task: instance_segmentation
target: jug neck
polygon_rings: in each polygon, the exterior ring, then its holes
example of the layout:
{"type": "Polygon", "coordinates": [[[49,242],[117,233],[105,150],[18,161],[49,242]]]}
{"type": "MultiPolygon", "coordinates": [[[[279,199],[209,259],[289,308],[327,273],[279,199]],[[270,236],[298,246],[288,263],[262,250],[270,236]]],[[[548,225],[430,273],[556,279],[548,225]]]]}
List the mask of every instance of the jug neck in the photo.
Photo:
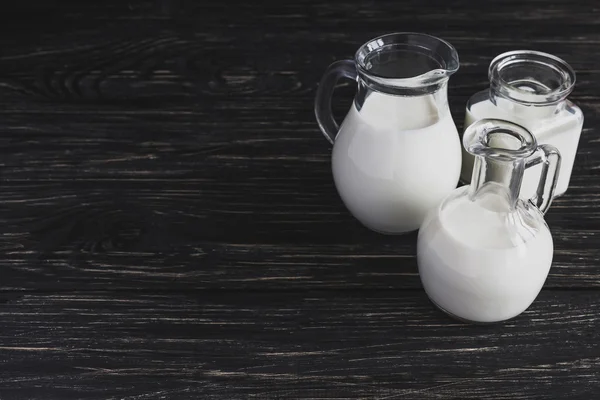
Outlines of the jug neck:
{"type": "Polygon", "coordinates": [[[471,183],[469,191],[469,197],[473,200],[491,190],[505,198],[507,202],[509,212],[515,209],[518,201],[525,168],[525,160],[521,159],[513,161],[500,161],[481,156],[476,156],[474,163],[474,169],[471,183]]]}
{"type": "Polygon", "coordinates": [[[464,133],[463,144],[466,150],[475,157],[474,166],[469,194],[470,199],[474,201],[480,196],[484,196],[490,191],[505,198],[508,211],[514,210],[517,205],[527,161],[537,150],[537,142],[533,134],[523,127],[514,123],[502,120],[483,119],[469,126],[464,133]]]}
{"type": "Polygon", "coordinates": [[[358,110],[361,110],[366,100],[371,96],[380,96],[386,99],[393,110],[396,104],[404,104],[412,98],[416,99],[420,97],[427,96],[436,108],[441,111],[448,107],[448,79],[437,83],[435,88],[430,87],[425,90],[421,89],[415,90],[406,90],[403,95],[396,94],[392,94],[386,91],[379,91],[360,77],[358,79],[358,88],[355,100],[355,104],[358,110]]]}

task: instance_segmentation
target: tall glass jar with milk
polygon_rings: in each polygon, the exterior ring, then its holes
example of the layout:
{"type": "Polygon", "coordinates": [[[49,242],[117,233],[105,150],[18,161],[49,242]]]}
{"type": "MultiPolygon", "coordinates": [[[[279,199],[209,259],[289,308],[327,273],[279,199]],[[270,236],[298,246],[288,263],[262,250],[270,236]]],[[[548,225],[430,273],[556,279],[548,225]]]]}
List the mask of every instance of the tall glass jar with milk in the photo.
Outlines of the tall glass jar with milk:
{"type": "MultiPolygon", "coordinates": [[[[575,74],[572,68],[563,60],[550,54],[534,51],[521,50],[508,52],[500,55],[491,62],[489,69],[490,88],[472,96],[466,105],[465,129],[475,121],[485,118],[498,118],[511,121],[524,126],[535,135],[538,143],[554,145],[562,155],[562,165],[556,189],[555,196],[563,195],[568,188],[584,119],[580,108],[567,99],[575,85],[575,74]]],[[[539,179],[540,166],[528,170],[525,174],[520,198],[526,199],[533,196],[539,179]]],[[[465,184],[470,182],[474,158],[463,148],[463,160],[461,179],[465,184]]]]}
{"type": "Polygon", "coordinates": [[[429,297],[438,307],[455,317],[469,322],[486,323],[502,321],[516,316],[528,308],[540,291],[548,275],[553,255],[553,239],[543,216],[552,200],[562,159],[554,146],[537,144],[534,135],[523,127],[507,121],[485,119],[468,126],[463,139],[464,146],[475,159],[471,184],[457,189],[430,212],[420,229],[417,244],[417,258],[420,278],[429,297]],[[535,197],[524,202],[520,197],[524,172],[538,164],[542,170],[535,197]]]}
{"type": "Polygon", "coordinates": [[[402,233],[418,229],[427,212],[456,187],[460,175],[461,155],[459,136],[448,107],[447,92],[448,79],[459,67],[457,51],[449,43],[429,35],[413,33],[393,33],[373,39],[361,46],[352,60],[338,61],[330,66],[321,80],[315,100],[315,114],[320,127],[327,140],[333,144],[332,171],[337,190],[347,208],[363,225],[377,232],[389,234],[402,233]],[[340,128],[331,114],[331,98],[336,82],[343,77],[357,81],[358,87],[355,99],[340,128]]]}

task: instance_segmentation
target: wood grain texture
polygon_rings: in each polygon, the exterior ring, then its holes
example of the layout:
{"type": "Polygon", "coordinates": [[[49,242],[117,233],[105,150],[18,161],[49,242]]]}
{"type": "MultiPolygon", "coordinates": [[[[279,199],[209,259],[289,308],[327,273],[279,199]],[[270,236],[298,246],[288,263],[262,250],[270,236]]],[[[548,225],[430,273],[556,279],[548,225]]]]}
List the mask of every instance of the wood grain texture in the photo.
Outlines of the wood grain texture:
{"type": "MultiPolygon", "coordinates": [[[[598,347],[598,299],[600,284],[600,68],[600,9],[594,2],[558,0],[512,1],[383,1],[355,0],[338,3],[307,0],[279,4],[233,1],[207,3],[188,0],[49,2],[24,0],[0,14],[0,360],[0,398],[229,399],[355,398],[398,399],[593,399],[600,393],[600,351],[598,347]],[[569,191],[553,205],[547,217],[555,242],[554,266],[539,299],[523,316],[506,324],[480,327],[457,324],[433,309],[421,289],[415,260],[415,235],[388,237],[369,232],[351,217],[342,204],[331,181],[330,149],[313,119],[313,100],[317,84],[328,63],[352,56],[360,44],[373,37],[391,31],[423,31],[449,40],[459,51],[462,69],[450,79],[450,108],[460,129],[468,97],[487,86],[487,66],[495,55],[522,47],[549,52],[567,60],[577,72],[577,87],[570,98],[582,108],[586,119],[569,191]]],[[[342,83],[333,107],[342,118],[355,92],[351,84],[342,83]]]]}
{"type": "Polygon", "coordinates": [[[330,292],[287,294],[206,292],[193,295],[143,295],[85,292],[42,295],[26,294],[5,301],[2,313],[2,343],[0,350],[9,363],[0,363],[0,386],[7,397],[24,392],[48,398],[101,398],[138,399],[142,398],[311,399],[373,398],[386,399],[420,398],[425,399],[521,399],[594,398],[600,381],[598,366],[600,359],[600,310],[596,291],[544,292],[536,303],[523,315],[502,325],[472,326],[456,323],[434,308],[423,292],[335,294],[330,292]]]}

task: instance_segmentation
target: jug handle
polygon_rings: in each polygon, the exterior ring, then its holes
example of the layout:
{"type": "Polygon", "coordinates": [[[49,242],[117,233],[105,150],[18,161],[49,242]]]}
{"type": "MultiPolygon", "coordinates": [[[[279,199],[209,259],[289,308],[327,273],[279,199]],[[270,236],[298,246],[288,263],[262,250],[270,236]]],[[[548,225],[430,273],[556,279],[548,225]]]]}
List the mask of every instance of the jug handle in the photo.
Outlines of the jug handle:
{"type": "Polygon", "coordinates": [[[561,160],[561,156],[559,152],[554,146],[544,144],[539,145],[535,153],[527,160],[526,169],[534,166],[543,162],[542,170],[535,197],[529,200],[545,215],[552,202],[559,174],[561,160]]]}
{"type": "Polygon", "coordinates": [[[339,125],[334,119],[331,107],[331,98],[336,84],[339,79],[343,77],[355,80],[357,79],[357,71],[354,61],[350,60],[341,60],[330,65],[327,69],[321,80],[317,90],[314,107],[316,119],[323,134],[328,141],[333,144],[339,129],[339,125]]]}

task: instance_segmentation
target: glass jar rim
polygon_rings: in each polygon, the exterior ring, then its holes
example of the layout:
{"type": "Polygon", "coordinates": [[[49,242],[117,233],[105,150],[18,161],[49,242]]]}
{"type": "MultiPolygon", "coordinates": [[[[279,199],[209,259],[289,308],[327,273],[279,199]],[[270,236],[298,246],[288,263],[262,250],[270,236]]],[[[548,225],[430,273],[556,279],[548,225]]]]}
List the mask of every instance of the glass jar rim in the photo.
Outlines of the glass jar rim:
{"type": "MultiPolygon", "coordinates": [[[[565,99],[573,90],[576,80],[576,74],[572,67],[564,60],[554,55],[543,52],[531,50],[516,50],[503,53],[494,58],[490,64],[488,72],[491,88],[505,97],[522,104],[532,104],[543,105],[556,103],[565,99]],[[505,79],[502,74],[503,70],[516,66],[529,66],[542,69],[550,74],[554,74],[559,80],[556,87],[549,88],[543,93],[536,93],[529,89],[525,89],[510,82],[505,79]]],[[[526,79],[529,77],[525,76],[522,78],[526,79]]]]}

